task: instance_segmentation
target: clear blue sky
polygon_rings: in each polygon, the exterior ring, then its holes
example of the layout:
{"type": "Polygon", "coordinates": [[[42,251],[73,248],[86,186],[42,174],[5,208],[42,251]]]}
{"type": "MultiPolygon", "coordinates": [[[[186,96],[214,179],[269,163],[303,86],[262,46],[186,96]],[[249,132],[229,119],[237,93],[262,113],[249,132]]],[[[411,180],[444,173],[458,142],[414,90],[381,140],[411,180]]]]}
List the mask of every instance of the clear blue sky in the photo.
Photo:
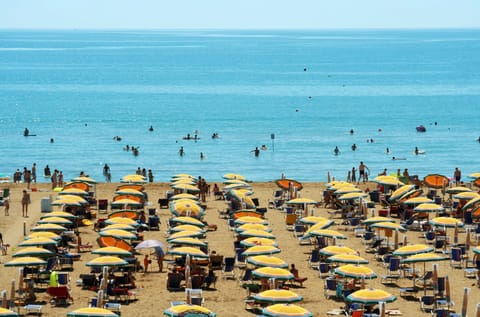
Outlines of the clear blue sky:
{"type": "Polygon", "coordinates": [[[0,0],[0,28],[16,28],[97,29],[110,28],[133,29],[190,28],[234,28],[239,29],[252,28],[256,29],[275,28],[289,29],[293,28],[314,29],[337,28],[447,28],[480,27],[480,0],[233,0],[67,0],[0,0]]]}

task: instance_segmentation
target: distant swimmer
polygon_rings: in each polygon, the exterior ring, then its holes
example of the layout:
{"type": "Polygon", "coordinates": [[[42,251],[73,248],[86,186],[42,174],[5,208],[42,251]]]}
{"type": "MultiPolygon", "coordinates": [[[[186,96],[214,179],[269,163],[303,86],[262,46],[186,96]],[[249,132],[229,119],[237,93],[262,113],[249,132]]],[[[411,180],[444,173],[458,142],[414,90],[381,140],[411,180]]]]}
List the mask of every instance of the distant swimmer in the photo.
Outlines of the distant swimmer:
{"type": "Polygon", "coordinates": [[[215,133],[212,134],[211,138],[214,139],[218,139],[220,137],[219,134],[215,132],[215,133]]]}
{"type": "Polygon", "coordinates": [[[28,128],[25,128],[24,132],[24,136],[29,136],[29,132],[28,128]]]}
{"type": "Polygon", "coordinates": [[[414,155],[418,155],[419,154],[419,150],[418,147],[415,147],[414,153],[416,154],[414,155]]]}
{"type": "Polygon", "coordinates": [[[204,160],[205,156],[202,151],[201,153],[200,151],[200,160],[204,160]]]}
{"type": "Polygon", "coordinates": [[[261,147],[261,150],[265,150],[264,151],[268,150],[268,148],[264,143],[261,147]]]}
{"type": "Polygon", "coordinates": [[[350,132],[350,134],[354,134],[354,130],[352,129],[348,132],[350,132]]]}
{"type": "Polygon", "coordinates": [[[351,149],[353,150],[351,151],[355,151],[357,148],[356,144],[352,144],[351,149]]]}
{"type": "Polygon", "coordinates": [[[257,158],[259,156],[260,152],[259,148],[257,147],[253,150],[249,152],[254,152],[254,154],[257,158]]]}
{"type": "Polygon", "coordinates": [[[386,151],[387,156],[390,152],[389,148],[387,146],[386,151]]]}
{"type": "Polygon", "coordinates": [[[477,140],[477,142],[479,142],[480,144],[480,135],[477,140]]]}
{"type": "Polygon", "coordinates": [[[183,157],[185,153],[184,150],[183,146],[181,146],[179,150],[179,154],[182,158],[183,157]]]}
{"type": "Polygon", "coordinates": [[[304,69],[304,72],[308,71],[307,70],[306,66],[304,69]]]}
{"type": "Polygon", "coordinates": [[[54,143],[54,139],[52,137],[50,140],[50,143],[54,143]]]}
{"type": "Polygon", "coordinates": [[[392,160],[406,160],[406,158],[398,158],[394,156],[393,158],[392,156],[392,160]]]}
{"type": "Polygon", "coordinates": [[[334,154],[337,155],[339,155],[340,151],[337,145],[334,150],[334,154]]]}
{"type": "Polygon", "coordinates": [[[117,141],[121,141],[123,139],[119,136],[115,136],[114,135],[113,140],[117,141]]]}
{"type": "Polygon", "coordinates": [[[150,126],[149,130],[150,132],[154,131],[153,126],[150,126]]]}

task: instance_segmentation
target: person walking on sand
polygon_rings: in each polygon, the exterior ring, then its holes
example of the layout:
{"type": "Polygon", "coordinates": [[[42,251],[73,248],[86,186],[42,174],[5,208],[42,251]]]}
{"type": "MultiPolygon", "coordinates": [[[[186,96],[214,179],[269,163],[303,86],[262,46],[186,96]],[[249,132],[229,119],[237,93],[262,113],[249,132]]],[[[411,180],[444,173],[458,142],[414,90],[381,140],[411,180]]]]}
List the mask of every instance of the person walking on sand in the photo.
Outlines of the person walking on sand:
{"type": "Polygon", "coordinates": [[[21,202],[22,204],[22,217],[28,217],[28,206],[30,202],[30,196],[27,190],[23,190],[23,194],[21,202]]]}
{"type": "Polygon", "coordinates": [[[358,169],[359,173],[358,183],[357,184],[363,179],[363,183],[365,183],[368,179],[368,177],[366,173],[367,170],[368,174],[370,173],[369,168],[361,161],[358,169]]]}
{"type": "Polygon", "coordinates": [[[154,249],[157,261],[159,268],[159,272],[163,272],[163,262],[165,254],[163,250],[160,246],[156,247],[154,249]]]}
{"type": "Polygon", "coordinates": [[[5,216],[9,216],[9,206],[10,208],[9,202],[9,198],[7,197],[4,201],[4,211],[5,215],[4,213],[5,216]]]}

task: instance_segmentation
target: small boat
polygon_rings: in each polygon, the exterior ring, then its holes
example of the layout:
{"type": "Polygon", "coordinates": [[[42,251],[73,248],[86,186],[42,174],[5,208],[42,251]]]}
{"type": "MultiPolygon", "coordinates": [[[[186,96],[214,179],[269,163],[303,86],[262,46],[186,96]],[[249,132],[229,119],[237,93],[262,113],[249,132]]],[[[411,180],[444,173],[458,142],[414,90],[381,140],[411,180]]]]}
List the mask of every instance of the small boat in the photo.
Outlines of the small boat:
{"type": "Polygon", "coordinates": [[[426,128],[422,125],[418,126],[416,128],[417,133],[418,132],[426,132],[426,128]]]}

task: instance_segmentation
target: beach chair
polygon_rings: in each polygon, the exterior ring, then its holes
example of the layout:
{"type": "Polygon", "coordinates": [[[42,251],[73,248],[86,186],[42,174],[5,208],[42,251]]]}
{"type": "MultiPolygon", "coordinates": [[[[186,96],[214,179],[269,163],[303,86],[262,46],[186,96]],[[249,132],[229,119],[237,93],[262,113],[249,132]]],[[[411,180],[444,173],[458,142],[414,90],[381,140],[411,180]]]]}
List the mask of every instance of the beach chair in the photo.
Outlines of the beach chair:
{"type": "Polygon", "coordinates": [[[235,257],[225,257],[224,260],[222,268],[222,275],[224,279],[231,278],[235,278],[235,265],[236,261],[235,257]]]}
{"type": "Polygon", "coordinates": [[[306,226],[304,224],[296,223],[295,222],[293,230],[293,234],[295,238],[299,239],[303,237],[306,231],[306,226]]]}
{"type": "Polygon", "coordinates": [[[322,262],[320,263],[318,268],[319,272],[319,277],[322,278],[329,277],[331,274],[330,267],[329,263],[322,262]]]}
{"type": "Polygon", "coordinates": [[[432,286],[433,284],[433,272],[431,271],[426,271],[423,276],[419,277],[414,280],[414,284],[416,287],[427,288],[432,286]]]}
{"type": "Polygon", "coordinates": [[[384,284],[390,284],[399,279],[401,275],[400,264],[400,259],[399,257],[395,257],[391,256],[389,260],[389,265],[386,274],[381,276],[382,282],[384,284]]]}
{"type": "Polygon", "coordinates": [[[206,278],[202,275],[198,274],[195,274],[191,276],[191,280],[192,288],[197,289],[201,289],[204,283],[205,279],[206,278]]]}
{"type": "Polygon", "coordinates": [[[319,269],[320,261],[321,257],[320,256],[319,249],[313,249],[309,258],[309,264],[312,269],[319,269]]]}
{"type": "Polygon", "coordinates": [[[35,304],[28,304],[23,307],[23,308],[25,312],[25,316],[29,315],[34,314],[37,316],[41,316],[42,314],[43,305],[35,304]]]}
{"type": "Polygon", "coordinates": [[[436,236],[435,231],[429,230],[431,231],[428,231],[424,234],[425,238],[425,242],[428,244],[434,244],[436,239],[436,236]]]}
{"type": "Polygon", "coordinates": [[[464,277],[470,278],[474,278],[478,276],[478,272],[480,271],[480,260],[476,260],[474,264],[476,265],[473,267],[466,267],[464,270],[464,277]]]}
{"type": "Polygon", "coordinates": [[[244,248],[236,248],[235,251],[235,266],[239,268],[243,268],[246,267],[246,257],[247,256],[243,255],[244,248]]]}
{"type": "Polygon", "coordinates": [[[51,287],[51,286],[47,288],[47,292],[51,297],[51,303],[55,306],[61,306],[61,305],[65,306],[69,304],[69,303],[73,303],[73,297],[70,295],[69,290],[67,286],[51,287]]]}
{"type": "Polygon", "coordinates": [[[181,286],[182,279],[183,277],[180,273],[174,272],[170,272],[169,274],[168,272],[166,286],[167,290],[172,291],[178,291],[182,289],[181,286]]]}
{"type": "Polygon", "coordinates": [[[290,231],[294,230],[294,227],[297,220],[297,215],[293,213],[291,214],[286,214],[285,217],[285,221],[286,229],[290,231]]]}
{"type": "Polygon", "coordinates": [[[432,295],[424,295],[419,298],[420,306],[421,311],[426,312],[432,312],[435,308],[435,297],[432,295]]]}
{"type": "Polygon", "coordinates": [[[99,215],[101,213],[105,214],[108,213],[108,200],[106,199],[100,199],[97,201],[98,205],[98,211],[99,215]]]}
{"type": "Polygon", "coordinates": [[[109,302],[104,304],[104,309],[106,309],[114,313],[115,313],[120,316],[121,312],[121,305],[122,304],[118,303],[109,302]]]}
{"type": "Polygon", "coordinates": [[[152,215],[154,216],[149,216],[148,221],[148,229],[149,231],[156,230],[160,230],[160,218],[156,215],[152,215]]]}
{"type": "Polygon", "coordinates": [[[187,303],[189,298],[191,304],[193,305],[204,306],[204,302],[205,302],[202,289],[188,288],[187,288],[185,290],[185,295],[187,303]]]}
{"type": "Polygon", "coordinates": [[[453,247],[455,248],[451,248],[450,266],[453,268],[462,268],[463,266],[463,259],[462,255],[461,248],[453,247]]]}
{"type": "Polygon", "coordinates": [[[80,276],[82,289],[87,290],[93,290],[97,288],[98,282],[96,276],[93,274],[81,274],[80,276]]]}
{"type": "Polygon", "coordinates": [[[219,270],[222,268],[223,260],[223,255],[210,255],[209,260],[209,265],[211,269],[215,270],[219,270]]]}
{"type": "Polygon", "coordinates": [[[338,280],[337,280],[333,278],[326,278],[324,284],[324,297],[328,299],[333,296],[333,297],[337,297],[337,290],[338,280]]]}
{"type": "Polygon", "coordinates": [[[74,267],[73,266],[73,258],[68,256],[62,256],[58,257],[58,263],[57,261],[58,268],[62,271],[66,270],[73,271],[74,267]]]}

